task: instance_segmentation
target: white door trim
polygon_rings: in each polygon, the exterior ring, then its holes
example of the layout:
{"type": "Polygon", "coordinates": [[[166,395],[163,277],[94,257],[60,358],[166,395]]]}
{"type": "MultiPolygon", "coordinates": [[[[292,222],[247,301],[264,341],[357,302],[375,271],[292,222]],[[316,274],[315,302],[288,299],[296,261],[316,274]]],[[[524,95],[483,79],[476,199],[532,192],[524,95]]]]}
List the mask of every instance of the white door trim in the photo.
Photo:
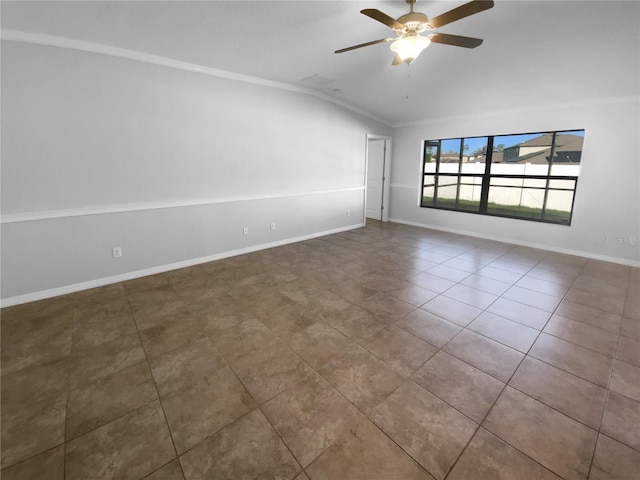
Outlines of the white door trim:
{"type": "Polygon", "coordinates": [[[366,134],[365,162],[364,183],[365,186],[364,195],[363,221],[366,225],[366,210],[367,178],[369,163],[369,140],[385,140],[384,166],[383,171],[383,182],[382,221],[386,223],[389,219],[389,206],[390,184],[390,168],[391,160],[392,140],[391,136],[372,134],[366,134]]]}

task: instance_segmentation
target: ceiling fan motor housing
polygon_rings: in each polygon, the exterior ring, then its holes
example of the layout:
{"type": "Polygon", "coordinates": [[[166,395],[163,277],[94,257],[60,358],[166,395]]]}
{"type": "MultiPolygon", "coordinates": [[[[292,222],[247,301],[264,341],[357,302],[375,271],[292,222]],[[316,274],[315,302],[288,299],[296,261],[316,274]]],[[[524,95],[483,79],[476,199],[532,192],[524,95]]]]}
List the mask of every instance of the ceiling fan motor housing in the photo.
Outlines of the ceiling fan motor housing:
{"type": "Polygon", "coordinates": [[[402,16],[397,19],[398,22],[403,24],[404,28],[401,30],[396,30],[398,34],[406,33],[412,31],[418,33],[422,32],[428,28],[428,17],[426,14],[418,12],[412,12],[402,16]]]}

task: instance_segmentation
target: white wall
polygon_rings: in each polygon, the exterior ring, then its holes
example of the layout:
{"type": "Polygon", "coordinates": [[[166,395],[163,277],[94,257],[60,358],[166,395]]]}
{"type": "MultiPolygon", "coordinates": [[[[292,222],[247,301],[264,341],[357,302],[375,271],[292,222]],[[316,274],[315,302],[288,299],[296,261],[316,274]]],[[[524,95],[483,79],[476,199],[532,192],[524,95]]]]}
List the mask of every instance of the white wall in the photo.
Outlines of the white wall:
{"type": "Polygon", "coordinates": [[[563,105],[550,105],[538,108],[508,110],[437,119],[425,124],[397,129],[394,139],[394,158],[391,189],[391,220],[423,225],[571,253],[636,265],[640,264],[640,152],[638,142],[640,107],[637,97],[623,97],[563,105]],[[582,159],[571,226],[565,226],[439,210],[419,207],[421,156],[421,141],[431,139],[557,130],[586,129],[582,159]]]}
{"type": "Polygon", "coordinates": [[[3,306],[175,266],[294,239],[357,226],[363,220],[366,133],[390,134],[391,128],[315,96],[82,51],[10,41],[2,41],[2,290],[3,306]],[[124,257],[111,259],[111,247],[122,246],[124,257]],[[242,235],[242,226],[249,226],[249,236],[242,235]],[[269,223],[276,222],[276,231],[269,231],[269,223]]]}

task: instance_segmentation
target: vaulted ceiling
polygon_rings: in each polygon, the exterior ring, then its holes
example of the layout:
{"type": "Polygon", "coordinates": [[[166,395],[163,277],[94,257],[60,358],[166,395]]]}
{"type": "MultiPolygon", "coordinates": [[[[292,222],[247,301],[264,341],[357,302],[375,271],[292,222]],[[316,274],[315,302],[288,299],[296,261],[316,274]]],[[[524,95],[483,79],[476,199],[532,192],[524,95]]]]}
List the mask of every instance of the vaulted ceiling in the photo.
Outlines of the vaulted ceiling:
{"type": "MultiPolygon", "coordinates": [[[[409,12],[404,0],[332,1],[234,1],[88,1],[2,2],[2,31],[30,32],[90,42],[151,54],[208,67],[314,89],[361,109],[393,125],[422,121],[432,116],[456,115],[488,108],[496,110],[515,104],[522,106],[590,99],[602,94],[597,76],[613,75],[621,64],[639,71],[639,2],[579,1],[495,1],[495,8],[442,27],[441,32],[483,38],[485,43],[473,50],[432,43],[412,65],[390,66],[393,56],[387,43],[334,55],[336,49],[394,35],[387,27],[359,13],[363,8],[376,8],[396,18],[409,12]],[[588,74],[590,81],[584,86],[579,80],[588,74]]],[[[420,0],[414,9],[434,17],[467,1],[463,0],[432,1],[420,0]]],[[[619,79],[619,95],[638,95],[638,77],[626,75],[619,79]]]]}

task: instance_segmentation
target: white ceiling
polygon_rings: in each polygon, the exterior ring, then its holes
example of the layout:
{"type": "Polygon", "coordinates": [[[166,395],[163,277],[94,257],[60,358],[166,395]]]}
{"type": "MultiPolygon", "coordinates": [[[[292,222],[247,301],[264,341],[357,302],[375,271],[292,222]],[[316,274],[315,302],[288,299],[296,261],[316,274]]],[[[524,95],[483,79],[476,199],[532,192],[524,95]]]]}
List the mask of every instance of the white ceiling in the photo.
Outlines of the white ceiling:
{"type": "MultiPolygon", "coordinates": [[[[520,106],[558,100],[571,101],[598,96],[598,81],[591,81],[588,88],[575,85],[580,76],[616,71],[618,65],[639,65],[638,2],[552,1],[497,0],[494,8],[443,27],[441,32],[483,38],[485,43],[474,50],[433,44],[410,66],[391,66],[392,55],[388,45],[381,44],[337,55],[333,50],[394,35],[387,27],[359,13],[364,8],[377,8],[395,18],[409,11],[403,0],[333,1],[298,0],[294,1],[236,1],[88,1],[2,2],[2,29],[44,34],[108,45],[242,74],[313,88],[369,112],[391,124],[404,124],[453,113],[451,105],[467,105],[469,109],[506,108],[513,102],[520,106]],[[541,82],[558,84],[558,98],[548,98],[548,89],[539,89],[541,82]]],[[[416,9],[433,17],[462,4],[466,0],[422,1],[417,2],[416,9]]],[[[620,83],[620,95],[638,95],[638,78],[623,78],[620,83]]]]}

